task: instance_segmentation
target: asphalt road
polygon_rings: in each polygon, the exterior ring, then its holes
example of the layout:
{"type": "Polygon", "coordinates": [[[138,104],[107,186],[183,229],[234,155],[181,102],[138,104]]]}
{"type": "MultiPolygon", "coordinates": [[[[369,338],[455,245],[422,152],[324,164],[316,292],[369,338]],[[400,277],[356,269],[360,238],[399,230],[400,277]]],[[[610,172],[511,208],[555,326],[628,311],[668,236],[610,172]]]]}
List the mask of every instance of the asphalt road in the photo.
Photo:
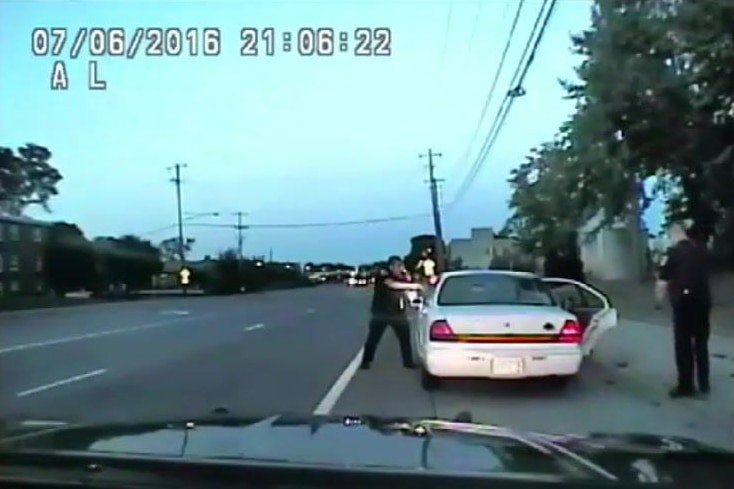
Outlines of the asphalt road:
{"type": "Polygon", "coordinates": [[[539,382],[456,381],[431,394],[420,390],[417,372],[401,368],[395,339],[387,333],[371,371],[356,371],[366,324],[369,291],[336,285],[244,296],[159,300],[40,311],[0,314],[0,416],[40,420],[93,421],[148,419],[205,415],[220,407],[242,415],[283,412],[452,417],[465,410],[477,421],[552,432],[638,432],[690,436],[734,449],[734,339],[712,338],[712,394],[708,400],[668,400],[666,391],[673,378],[670,328],[626,320],[599,344],[593,357],[575,383],[562,391],[539,382]]]}

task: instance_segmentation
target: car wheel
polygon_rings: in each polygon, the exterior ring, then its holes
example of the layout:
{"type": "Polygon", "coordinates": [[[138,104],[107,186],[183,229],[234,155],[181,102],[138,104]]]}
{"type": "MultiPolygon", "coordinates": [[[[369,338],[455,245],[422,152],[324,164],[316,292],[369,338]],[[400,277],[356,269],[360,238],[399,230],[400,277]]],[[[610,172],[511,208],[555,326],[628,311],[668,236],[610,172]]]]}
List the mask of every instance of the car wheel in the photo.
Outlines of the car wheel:
{"type": "Polygon", "coordinates": [[[425,367],[421,367],[420,374],[421,372],[421,387],[425,390],[429,391],[436,390],[440,385],[440,379],[434,376],[427,371],[425,367]]]}

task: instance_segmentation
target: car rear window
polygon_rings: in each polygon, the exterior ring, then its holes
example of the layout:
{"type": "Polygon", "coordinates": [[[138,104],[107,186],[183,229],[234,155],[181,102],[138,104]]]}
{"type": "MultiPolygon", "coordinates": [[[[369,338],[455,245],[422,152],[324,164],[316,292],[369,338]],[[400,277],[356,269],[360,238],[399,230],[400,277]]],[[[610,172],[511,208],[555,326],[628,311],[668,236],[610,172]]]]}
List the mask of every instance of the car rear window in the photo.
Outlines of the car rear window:
{"type": "Polygon", "coordinates": [[[446,278],[438,293],[437,304],[441,306],[458,305],[532,305],[545,306],[556,305],[546,286],[538,278],[485,273],[473,275],[462,275],[446,278]]]}

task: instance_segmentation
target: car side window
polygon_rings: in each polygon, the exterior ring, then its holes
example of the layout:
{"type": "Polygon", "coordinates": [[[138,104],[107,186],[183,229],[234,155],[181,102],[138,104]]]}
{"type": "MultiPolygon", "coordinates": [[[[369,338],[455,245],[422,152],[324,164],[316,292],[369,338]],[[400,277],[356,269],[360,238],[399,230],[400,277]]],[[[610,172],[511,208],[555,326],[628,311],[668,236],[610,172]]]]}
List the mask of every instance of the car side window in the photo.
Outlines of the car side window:
{"type": "Polygon", "coordinates": [[[605,306],[604,301],[600,297],[585,289],[577,287],[582,297],[582,303],[584,304],[582,307],[597,309],[603,309],[605,306]]]}
{"type": "Polygon", "coordinates": [[[588,307],[585,301],[586,297],[581,293],[584,292],[581,288],[573,284],[557,282],[549,282],[547,285],[550,292],[557,304],[570,308],[581,308],[588,307]]]}

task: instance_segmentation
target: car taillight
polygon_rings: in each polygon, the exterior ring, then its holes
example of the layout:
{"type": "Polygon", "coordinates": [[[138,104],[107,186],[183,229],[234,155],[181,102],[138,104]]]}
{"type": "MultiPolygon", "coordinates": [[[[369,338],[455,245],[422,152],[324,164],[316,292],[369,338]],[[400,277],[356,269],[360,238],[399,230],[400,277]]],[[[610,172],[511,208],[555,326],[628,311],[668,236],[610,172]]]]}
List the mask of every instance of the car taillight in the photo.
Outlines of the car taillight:
{"type": "Polygon", "coordinates": [[[454,341],[456,337],[452,329],[447,321],[443,320],[437,320],[431,324],[429,333],[429,337],[431,341],[454,341]]]}
{"type": "Polygon", "coordinates": [[[583,334],[581,326],[579,322],[575,320],[567,320],[564,324],[559,334],[559,341],[563,343],[581,343],[583,334]]]}

